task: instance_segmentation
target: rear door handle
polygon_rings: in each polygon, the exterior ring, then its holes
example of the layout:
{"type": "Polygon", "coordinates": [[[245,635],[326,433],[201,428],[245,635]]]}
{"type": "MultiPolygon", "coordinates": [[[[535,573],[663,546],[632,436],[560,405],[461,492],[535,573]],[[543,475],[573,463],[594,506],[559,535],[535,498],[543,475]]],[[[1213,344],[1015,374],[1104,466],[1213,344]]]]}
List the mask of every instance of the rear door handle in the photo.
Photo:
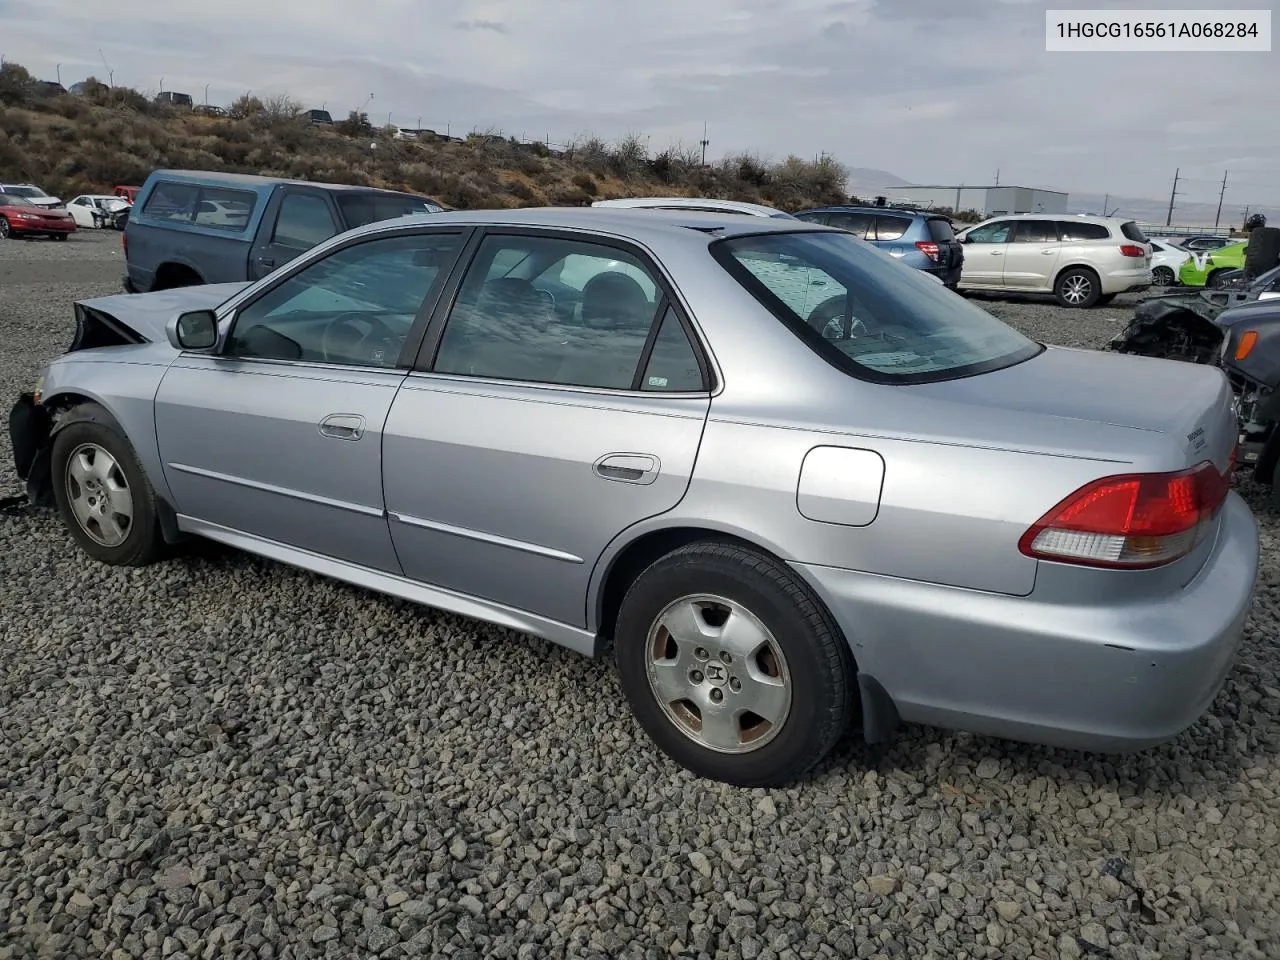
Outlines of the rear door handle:
{"type": "Polygon", "coordinates": [[[364,418],[358,415],[342,414],[332,414],[320,422],[319,431],[324,436],[337,439],[356,441],[360,440],[364,433],[364,418]]]}
{"type": "Polygon", "coordinates": [[[660,464],[657,458],[650,455],[619,453],[606,455],[595,462],[593,469],[597,476],[607,480],[645,485],[653,483],[659,472],[660,464]]]}

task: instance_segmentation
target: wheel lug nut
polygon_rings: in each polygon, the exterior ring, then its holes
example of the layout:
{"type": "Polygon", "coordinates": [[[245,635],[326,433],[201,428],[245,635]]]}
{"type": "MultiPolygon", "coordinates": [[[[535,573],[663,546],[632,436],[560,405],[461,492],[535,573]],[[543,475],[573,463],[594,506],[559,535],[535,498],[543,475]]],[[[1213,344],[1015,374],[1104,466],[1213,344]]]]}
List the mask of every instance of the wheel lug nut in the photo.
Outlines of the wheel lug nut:
{"type": "Polygon", "coordinates": [[[694,669],[690,674],[690,678],[693,683],[698,684],[702,682],[704,678],[702,672],[694,669]]]}
{"type": "Polygon", "coordinates": [[[718,688],[713,688],[710,693],[710,697],[712,701],[718,703],[722,701],[723,697],[723,692],[718,688]]]}
{"type": "Polygon", "coordinates": [[[741,690],[741,684],[739,680],[735,677],[730,679],[729,685],[732,691],[736,693],[741,690]]]}
{"type": "Polygon", "coordinates": [[[700,660],[704,661],[708,660],[710,655],[705,648],[700,647],[695,650],[695,657],[700,660]]]}
{"type": "Polygon", "coordinates": [[[723,663],[728,664],[732,662],[732,658],[730,654],[726,652],[722,652],[718,655],[720,659],[723,663]]]}

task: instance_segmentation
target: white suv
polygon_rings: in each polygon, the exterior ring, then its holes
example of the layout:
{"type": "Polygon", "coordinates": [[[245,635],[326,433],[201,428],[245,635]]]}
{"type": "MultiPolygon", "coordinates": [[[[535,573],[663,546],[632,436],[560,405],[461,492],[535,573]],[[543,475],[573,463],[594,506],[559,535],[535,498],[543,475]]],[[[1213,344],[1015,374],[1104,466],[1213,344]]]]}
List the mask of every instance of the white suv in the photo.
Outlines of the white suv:
{"type": "Polygon", "coordinates": [[[1117,294],[1148,289],[1151,284],[1151,244],[1133,221],[1102,217],[1038,214],[1023,214],[994,217],[960,232],[957,237],[966,247],[959,290],[1053,294],[1062,306],[1082,308],[1110,302],[1117,294]]]}

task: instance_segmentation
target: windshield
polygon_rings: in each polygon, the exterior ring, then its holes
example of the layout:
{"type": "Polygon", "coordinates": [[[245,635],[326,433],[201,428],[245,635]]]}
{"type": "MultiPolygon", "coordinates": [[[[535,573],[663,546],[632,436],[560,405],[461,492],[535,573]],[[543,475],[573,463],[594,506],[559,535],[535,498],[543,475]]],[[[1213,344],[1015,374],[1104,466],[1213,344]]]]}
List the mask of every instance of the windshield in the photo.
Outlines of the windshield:
{"type": "Polygon", "coordinates": [[[5,193],[20,197],[30,197],[41,198],[49,196],[38,188],[31,186],[14,186],[5,188],[5,193]]]}
{"type": "Polygon", "coordinates": [[[33,207],[36,206],[23,198],[18,196],[6,195],[0,194],[0,206],[12,206],[16,207],[20,206],[33,207]]]}
{"type": "Polygon", "coordinates": [[[1044,348],[983,310],[914,269],[846,233],[809,231],[745,236],[714,242],[712,253],[741,284],[826,360],[856,376],[881,382],[914,383],[951,379],[1009,366],[1038,354],[1044,348]]]}
{"type": "Polygon", "coordinates": [[[336,196],[338,205],[349,229],[371,223],[407,216],[440,212],[440,207],[423,198],[397,194],[347,193],[338,192],[336,196]]]}

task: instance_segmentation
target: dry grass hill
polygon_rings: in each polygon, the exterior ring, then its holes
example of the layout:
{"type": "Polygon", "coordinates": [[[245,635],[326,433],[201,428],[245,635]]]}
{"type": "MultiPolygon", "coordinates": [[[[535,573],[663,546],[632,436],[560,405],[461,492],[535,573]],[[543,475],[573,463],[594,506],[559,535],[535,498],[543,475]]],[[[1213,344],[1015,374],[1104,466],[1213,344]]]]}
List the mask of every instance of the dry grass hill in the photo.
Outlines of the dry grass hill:
{"type": "Polygon", "coordinates": [[[767,203],[788,210],[845,200],[846,168],[832,160],[807,161],[794,156],[772,163],[750,155],[730,157],[704,167],[696,150],[675,147],[650,156],[641,137],[630,137],[611,144],[591,137],[554,152],[543,145],[477,135],[459,143],[445,138],[430,143],[398,139],[393,129],[372,128],[365,116],[355,114],[332,126],[311,125],[300,105],[285,96],[270,98],[242,97],[220,116],[154,103],[135,90],[88,80],[79,95],[51,94],[19,65],[8,61],[0,69],[0,180],[38,183],[46,191],[67,198],[86,192],[108,192],[116,184],[140,184],[151,170],[165,167],[267,174],[320,181],[388,186],[427,195],[454,208],[584,205],[596,199],[652,194],[710,196],[767,203]]]}

